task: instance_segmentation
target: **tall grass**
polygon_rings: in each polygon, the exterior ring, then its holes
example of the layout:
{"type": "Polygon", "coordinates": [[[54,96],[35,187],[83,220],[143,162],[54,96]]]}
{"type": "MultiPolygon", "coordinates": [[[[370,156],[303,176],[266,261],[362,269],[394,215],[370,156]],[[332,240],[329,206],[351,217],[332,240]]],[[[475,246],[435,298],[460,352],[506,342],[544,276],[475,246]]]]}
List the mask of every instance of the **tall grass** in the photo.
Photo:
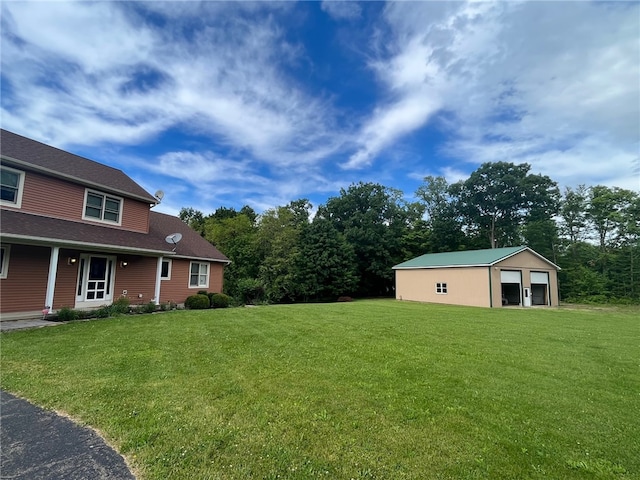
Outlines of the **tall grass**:
{"type": "Polygon", "coordinates": [[[584,478],[605,479],[640,478],[640,389],[638,309],[608,310],[481,309],[390,301],[363,301],[337,304],[276,306],[222,310],[186,311],[69,324],[52,328],[2,334],[2,387],[50,408],[62,410],[102,431],[146,479],[336,478],[422,479],[469,478],[584,478]]]}

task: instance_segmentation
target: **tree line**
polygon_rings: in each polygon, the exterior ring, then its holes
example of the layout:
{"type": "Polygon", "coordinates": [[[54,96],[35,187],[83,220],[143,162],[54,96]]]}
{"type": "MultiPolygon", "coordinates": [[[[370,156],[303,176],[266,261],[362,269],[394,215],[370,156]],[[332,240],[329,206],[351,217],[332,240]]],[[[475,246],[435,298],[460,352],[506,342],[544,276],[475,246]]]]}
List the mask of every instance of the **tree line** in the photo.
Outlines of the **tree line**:
{"type": "Polygon", "coordinates": [[[225,293],[243,302],[285,302],[333,300],[340,296],[393,296],[394,276],[392,266],[421,254],[508,246],[527,245],[560,267],[559,279],[561,300],[572,302],[640,302],[640,196],[636,192],[615,187],[593,186],[566,187],[562,193],[556,182],[547,176],[530,173],[530,164],[491,162],[482,165],[466,179],[450,184],[444,177],[426,176],[410,202],[401,191],[375,183],[354,183],[319,207],[312,219],[313,205],[306,199],[299,199],[258,214],[248,205],[240,209],[221,207],[208,215],[192,208],[182,208],[178,216],[226,255],[232,262],[225,271],[225,293]]]}

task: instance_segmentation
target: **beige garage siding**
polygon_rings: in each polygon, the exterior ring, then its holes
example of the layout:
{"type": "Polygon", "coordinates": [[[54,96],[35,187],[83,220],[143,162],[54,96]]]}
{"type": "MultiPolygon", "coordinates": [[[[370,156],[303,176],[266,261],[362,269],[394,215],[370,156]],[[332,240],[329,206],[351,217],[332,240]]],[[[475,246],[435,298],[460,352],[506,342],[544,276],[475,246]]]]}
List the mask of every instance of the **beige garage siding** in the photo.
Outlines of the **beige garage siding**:
{"type": "Polygon", "coordinates": [[[458,267],[456,268],[407,269],[396,270],[396,298],[400,300],[407,300],[436,303],[490,307],[489,276],[488,267],[458,267]],[[446,283],[447,294],[436,294],[436,283],[446,283]]]}
{"type": "Polygon", "coordinates": [[[522,288],[531,288],[531,272],[547,272],[549,277],[548,291],[550,306],[559,306],[557,271],[549,263],[528,251],[524,251],[496,264],[492,269],[493,297],[493,302],[494,306],[501,306],[500,287],[501,279],[500,275],[502,270],[520,270],[522,273],[522,288]]]}

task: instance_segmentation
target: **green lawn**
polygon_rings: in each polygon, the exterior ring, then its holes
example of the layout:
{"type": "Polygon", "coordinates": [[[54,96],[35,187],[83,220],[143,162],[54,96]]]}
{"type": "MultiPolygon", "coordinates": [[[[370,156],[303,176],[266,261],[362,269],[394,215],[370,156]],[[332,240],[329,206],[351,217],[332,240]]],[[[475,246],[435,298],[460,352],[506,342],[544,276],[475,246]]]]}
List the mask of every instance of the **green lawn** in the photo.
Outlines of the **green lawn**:
{"type": "Polygon", "coordinates": [[[447,479],[487,478],[494,479],[626,479],[640,478],[640,310],[636,309],[600,310],[542,309],[485,309],[430,305],[387,300],[332,304],[274,306],[201,311],[185,311],[82,322],[35,330],[1,334],[1,386],[48,408],[59,409],[100,430],[145,479],[313,479],[447,479]]]}

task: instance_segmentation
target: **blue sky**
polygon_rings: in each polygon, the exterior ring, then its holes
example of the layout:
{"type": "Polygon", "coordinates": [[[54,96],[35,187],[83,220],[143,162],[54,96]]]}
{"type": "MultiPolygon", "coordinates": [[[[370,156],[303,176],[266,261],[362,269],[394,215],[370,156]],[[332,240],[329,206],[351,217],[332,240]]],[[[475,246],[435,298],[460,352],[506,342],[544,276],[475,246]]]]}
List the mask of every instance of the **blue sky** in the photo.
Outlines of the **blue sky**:
{"type": "Polygon", "coordinates": [[[377,182],[403,191],[409,200],[426,175],[442,175],[452,182],[465,178],[484,161],[530,162],[533,172],[548,175],[564,187],[586,183],[640,190],[640,3],[636,2],[345,2],[65,2],[2,1],[2,127],[123,170],[151,193],[161,188],[166,194],[157,211],[177,214],[181,207],[193,207],[207,214],[221,206],[239,208],[247,204],[260,211],[307,197],[316,207],[354,182],[377,182]]]}

